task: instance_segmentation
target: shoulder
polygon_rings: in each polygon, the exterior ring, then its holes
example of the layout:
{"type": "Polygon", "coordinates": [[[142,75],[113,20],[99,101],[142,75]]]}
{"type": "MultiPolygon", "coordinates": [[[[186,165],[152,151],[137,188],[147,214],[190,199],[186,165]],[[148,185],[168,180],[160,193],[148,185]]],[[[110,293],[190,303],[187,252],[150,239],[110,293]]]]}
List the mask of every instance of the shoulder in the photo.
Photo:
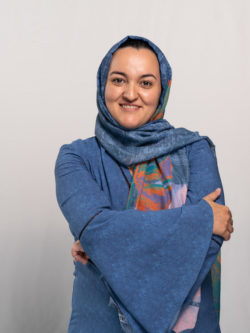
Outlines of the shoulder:
{"type": "Polygon", "coordinates": [[[187,145],[186,148],[188,158],[191,158],[197,155],[209,155],[214,158],[216,159],[215,150],[215,146],[211,139],[207,137],[200,137],[200,138],[192,143],[187,145]]]}
{"type": "Polygon", "coordinates": [[[65,169],[71,170],[72,166],[75,170],[80,168],[80,171],[84,165],[90,172],[94,167],[98,168],[101,163],[101,158],[100,145],[95,136],[85,139],[78,139],[71,142],[72,143],[64,144],[60,147],[56,160],[55,165],[55,172],[59,172],[60,170],[65,169]]]}
{"type": "Polygon", "coordinates": [[[88,159],[87,160],[97,156],[100,155],[100,146],[95,136],[82,140],[84,139],[77,139],[68,144],[64,144],[60,147],[59,152],[59,156],[62,154],[74,154],[84,160],[88,159]]]}
{"type": "Polygon", "coordinates": [[[217,159],[215,151],[215,146],[211,140],[207,137],[200,137],[200,139],[187,146],[186,147],[189,164],[190,168],[190,172],[194,172],[197,177],[201,174],[207,174],[207,177],[212,176],[218,173],[218,166],[217,159]]]}

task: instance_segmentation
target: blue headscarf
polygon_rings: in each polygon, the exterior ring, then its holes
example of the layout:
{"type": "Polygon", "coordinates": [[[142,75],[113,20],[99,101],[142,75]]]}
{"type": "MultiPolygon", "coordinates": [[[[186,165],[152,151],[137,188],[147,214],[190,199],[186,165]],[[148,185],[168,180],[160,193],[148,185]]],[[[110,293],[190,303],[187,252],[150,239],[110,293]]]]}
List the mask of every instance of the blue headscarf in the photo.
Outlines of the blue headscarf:
{"type": "MultiPolygon", "coordinates": [[[[105,103],[105,86],[110,63],[114,52],[125,42],[129,39],[133,39],[142,40],[148,43],[155,53],[158,59],[160,69],[162,92],[159,100],[159,104],[155,114],[161,114],[161,118],[163,118],[169,94],[170,85],[172,77],[172,70],[163,52],[153,43],[144,37],[132,36],[127,36],[117,43],[111,48],[103,59],[97,73],[97,104],[99,112],[96,119],[95,134],[97,138],[108,153],[123,165],[128,166],[162,156],[166,155],[187,145],[203,138],[197,132],[193,132],[183,128],[174,128],[166,119],[159,119],[148,122],[142,126],[135,129],[129,129],[122,126],[114,119],[108,110],[105,103]]],[[[213,144],[210,139],[206,137],[212,149],[213,144]]]]}

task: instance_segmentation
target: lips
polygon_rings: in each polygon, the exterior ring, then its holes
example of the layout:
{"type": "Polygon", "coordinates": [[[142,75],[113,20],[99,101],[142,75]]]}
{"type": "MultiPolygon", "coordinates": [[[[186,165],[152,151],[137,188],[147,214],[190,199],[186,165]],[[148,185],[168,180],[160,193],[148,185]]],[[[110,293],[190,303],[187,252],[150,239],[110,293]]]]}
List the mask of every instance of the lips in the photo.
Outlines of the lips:
{"type": "Polygon", "coordinates": [[[124,104],[120,104],[120,105],[123,110],[134,111],[139,109],[140,108],[142,107],[140,105],[132,104],[128,104],[122,103],[124,104]]]}

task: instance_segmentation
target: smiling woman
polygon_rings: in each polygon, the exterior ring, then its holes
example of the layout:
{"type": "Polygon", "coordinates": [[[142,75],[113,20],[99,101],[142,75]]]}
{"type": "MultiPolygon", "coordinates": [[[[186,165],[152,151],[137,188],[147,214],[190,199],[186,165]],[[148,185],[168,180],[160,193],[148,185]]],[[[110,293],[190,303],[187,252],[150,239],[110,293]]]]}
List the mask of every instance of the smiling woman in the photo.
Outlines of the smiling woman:
{"type": "Polygon", "coordinates": [[[158,105],[161,92],[161,83],[159,63],[154,52],[146,48],[137,49],[132,47],[125,47],[117,50],[114,54],[111,61],[105,90],[105,100],[107,108],[115,120],[124,127],[134,129],[147,123],[152,117],[158,105]]]}
{"type": "Polygon", "coordinates": [[[175,128],[163,117],[168,99],[172,76],[170,65],[161,50],[145,37],[127,36],[111,48],[102,61],[97,74],[97,100],[98,112],[94,136],[85,140],[76,140],[61,147],[55,166],[57,200],[76,242],[72,248],[72,255],[75,259],[75,275],[72,300],[72,310],[68,333],[117,333],[121,332],[150,333],[219,333],[220,287],[220,250],[223,240],[229,240],[234,227],[231,212],[224,204],[224,197],[216,160],[214,145],[209,138],[183,128],[175,128]]]}

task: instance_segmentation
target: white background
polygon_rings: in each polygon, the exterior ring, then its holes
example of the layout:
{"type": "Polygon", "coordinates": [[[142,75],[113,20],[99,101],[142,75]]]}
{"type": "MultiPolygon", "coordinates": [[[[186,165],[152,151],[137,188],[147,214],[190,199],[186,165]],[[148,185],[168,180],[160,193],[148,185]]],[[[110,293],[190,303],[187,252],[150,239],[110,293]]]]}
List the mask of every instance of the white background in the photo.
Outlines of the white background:
{"type": "Polygon", "coordinates": [[[158,45],[166,55],[173,70],[173,80],[165,117],[174,125],[198,131],[203,135],[208,135],[216,145],[219,166],[225,192],[226,202],[233,212],[235,231],[230,241],[224,244],[222,254],[222,298],[221,327],[223,333],[247,333],[250,329],[249,293],[250,269],[249,263],[250,153],[250,90],[250,39],[250,3],[246,0],[175,1],[117,0],[96,1],[78,0],[1,0],[0,5],[0,55],[1,165],[1,198],[0,251],[1,255],[0,296],[0,333],[66,333],[70,312],[73,275],[73,263],[70,252],[73,239],[56,202],[54,176],[54,165],[60,145],[79,138],[86,138],[93,135],[96,115],[96,72],[102,57],[114,43],[129,34],[141,35],[150,39],[158,45]]]}

